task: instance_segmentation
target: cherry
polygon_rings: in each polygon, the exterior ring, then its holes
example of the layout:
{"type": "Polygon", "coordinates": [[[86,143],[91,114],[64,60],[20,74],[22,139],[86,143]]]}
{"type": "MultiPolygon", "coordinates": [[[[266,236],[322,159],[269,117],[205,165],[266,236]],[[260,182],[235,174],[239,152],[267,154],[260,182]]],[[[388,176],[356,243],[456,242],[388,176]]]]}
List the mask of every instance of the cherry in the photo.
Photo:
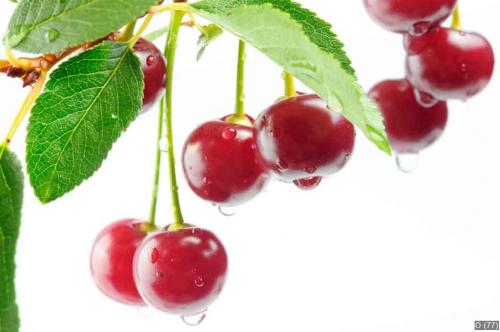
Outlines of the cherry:
{"type": "Polygon", "coordinates": [[[236,124],[228,122],[228,117],[218,120],[206,122],[192,132],[185,143],[182,156],[183,168],[187,181],[192,190],[201,198],[222,206],[235,206],[251,199],[261,191],[267,181],[264,168],[258,154],[252,126],[254,119],[248,118],[248,124],[236,124]]]}
{"type": "Polygon", "coordinates": [[[465,100],[481,91],[488,83],[492,77],[494,66],[494,53],[490,44],[481,34],[460,31],[452,29],[438,27],[421,36],[405,36],[405,44],[408,54],[406,61],[407,78],[416,89],[440,100],[457,99],[465,100]]]}
{"type": "Polygon", "coordinates": [[[134,48],[136,54],[139,58],[144,76],[144,85],[143,110],[145,111],[149,109],[156,101],[165,87],[166,69],[166,65],[165,60],[160,50],[151,42],[145,39],[140,38],[135,45],[134,48]]]}
{"type": "Polygon", "coordinates": [[[443,132],[447,122],[448,113],[447,104],[444,102],[438,102],[435,106],[428,108],[421,106],[417,101],[413,92],[413,88],[407,80],[389,80],[381,82],[374,86],[369,93],[370,97],[377,103],[383,115],[387,133],[391,145],[394,151],[398,153],[417,153],[437,140],[443,132]]]}
{"type": "Polygon", "coordinates": [[[141,226],[144,222],[133,219],[126,219],[113,223],[100,232],[95,241],[92,249],[90,262],[92,275],[97,286],[105,295],[118,302],[125,304],[140,306],[145,305],[136,287],[133,274],[133,260],[137,249],[146,236],[146,232],[141,230],[141,226]]]}
{"type": "Polygon", "coordinates": [[[145,240],[137,252],[134,265],[135,279],[140,292],[147,302],[161,311],[184,316],[190,316],[204,312],[207,308],[219,295],[223,287],[226,278],[228,261],[225,249],[219,239],[210,231],[194,227],[172,231],[167,231],[156,233],[145,240]]]}
{"type": "Polygon", "coordinates": [[[354,148],[355,132],[353,125],[339,113],[329,110],[327,104],[316,95],[300,95],[277,102],[260,114],[255,123],[258,148],[266,166],[272,171],[274,176],[283,181],[291,181],[314,177],[331,175],[339,170],[347,163],[354,148]]]}
{"type": "Polygon", "coordinates": [[[458,0],[364,0],[365,7],[372,18],[380,25],[386,29],[396,32],[404,33],[409,32],[416,35],[424,34],[431,28],[443,22],[452,12],[458,0]]]}

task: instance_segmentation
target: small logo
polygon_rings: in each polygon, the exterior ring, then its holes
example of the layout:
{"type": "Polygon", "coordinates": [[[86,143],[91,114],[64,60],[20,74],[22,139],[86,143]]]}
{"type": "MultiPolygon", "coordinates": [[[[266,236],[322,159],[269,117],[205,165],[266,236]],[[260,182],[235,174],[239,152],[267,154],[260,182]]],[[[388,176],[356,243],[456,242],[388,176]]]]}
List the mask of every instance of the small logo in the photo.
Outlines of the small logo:
{"type": "Polygon", "coordinates": [[[475,330],[478,331],[485,331],[496,330],[500,330],[500,322],[498,321],[476,321],[475,324],[475,330]]]}

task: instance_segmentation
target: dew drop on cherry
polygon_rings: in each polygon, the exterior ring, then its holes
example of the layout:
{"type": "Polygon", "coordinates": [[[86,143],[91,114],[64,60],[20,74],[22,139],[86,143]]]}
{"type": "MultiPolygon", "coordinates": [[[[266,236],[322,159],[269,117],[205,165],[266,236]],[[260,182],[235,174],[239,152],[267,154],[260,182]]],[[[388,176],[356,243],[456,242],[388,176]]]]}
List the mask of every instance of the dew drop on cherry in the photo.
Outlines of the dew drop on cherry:
{"type": "Polygon", "coordinates": [[[413,36],[421,36],[428,32],[431,27],[431,24],[428,22],[417,22],[419,23],[415,23],[409,30],[409,34],[413,36]]]}
{"type": "Polygon", "coordinates": [[[225,128],[222,132],[222,137],[226,140],[230,140],[234,139],[237,135],[237,133],[236,129],[229,127],[227,128],[225,128]]]}
{"type": "Polygon", "coordinates": [[[308,166],[310,167],[306,167],[305,170],[307,173],[312,174],[316,172],[317,170],[318,169],[314,166],[308,166]]]}
{"type": "Polygon", "coordinates": [[[151,253],[150,258],[152,264],[153,262],[153,264],[157,262],[159,258],[159,253],[158,249],[154,248],[151,253]]]}
{"type": "Polygon", "coordinates": [[[407,153],[405,154],[397,154],[396,157],[396,164],[399,170],[404,173],[411,173],[415,171],[418,165],[419,154],[417,153],[407,153]]]}
{"type": "Polygon", "coordinates": [[[155,57],[153,55],[149,55],[146,59],[146,65],[148,66],[152,66],[155,62],[155,57]]]}
{"type": "Polygon", "coordinates": [[[206,316],[206,311],[203,312],[198,314],[187,316],[181,316],[182,321],[187,325],[192,326],[197,326],[199,325],[205,320],[206,316]]]}
{"type": "Polygon", "coordinates": [[[423,107],[428,108],[430,108],[436,106],[439,101],[431,95],[427,93],[419,91],[420,90],[415,89],[414,92],[416,101],[423,107]]]}
{"type": "Polygon", "coordinates": [[[218,209],[219,211],[223,216],[230,217],[235,215],[237,211],[237,209],[236,207],[224,206],[219,206],[218,209]]]}

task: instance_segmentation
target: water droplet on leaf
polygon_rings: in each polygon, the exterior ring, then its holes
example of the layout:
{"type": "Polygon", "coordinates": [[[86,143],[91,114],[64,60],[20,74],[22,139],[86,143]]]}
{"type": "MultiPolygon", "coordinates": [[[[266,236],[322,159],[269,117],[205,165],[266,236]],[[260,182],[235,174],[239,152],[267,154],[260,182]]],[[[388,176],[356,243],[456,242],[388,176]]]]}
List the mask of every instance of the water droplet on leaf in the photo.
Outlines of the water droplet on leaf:
{"type": "Polygon", "coordinates": [[[60,32],[58,30],[51,28],[46,32],[45,37],[48,42],[52,42],[56,40],[60,35],[60,32]]]}

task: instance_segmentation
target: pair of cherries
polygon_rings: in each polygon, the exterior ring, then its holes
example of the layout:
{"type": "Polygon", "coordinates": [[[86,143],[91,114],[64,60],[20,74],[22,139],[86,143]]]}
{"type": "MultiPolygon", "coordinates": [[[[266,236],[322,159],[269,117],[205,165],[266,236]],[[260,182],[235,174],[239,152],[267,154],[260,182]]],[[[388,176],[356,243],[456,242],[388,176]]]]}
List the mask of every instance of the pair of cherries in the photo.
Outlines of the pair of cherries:
{"type": "Polygon", "coordinates": [[[207,122],[195,129],[188,138],[185,144],[182,157],[183,169],[189,186],[201,198],[220,206],[235,206],[247,201],[256,196],[263,189],[271,174],[272,178],[287,182],[293,182],[300,188],[306,190],[315,188],[324,176],[332,175],[341,169],[347,162],[354,148],[355,132],[353,125],[338,112],[332,112],[324,101],[315,95],[298,94],[292,97],[281,99],[261,113],[255,121],[248,116],[240,120],[232,116],[227,116],[220,119],[207,122]]]}
{"type": "MultiPolygon", "coordinates": [[[[97,286],[105,295],[120,303],[137,306],[151,305],[159,310],[185,317],[202,314],[221,292],[226,278],[228,262],[226,251],[220,240],[210,231],[188,225],[157,230],[145,221],[126,219],[115,222],[101,231],[93,245],[90,262],[92,275],[97,286]]],[[[144,76],[143,112],[152,106],[163,91],[165,84],[166,63],[162,54],[153,43],[141,38],[134,46],[135,53],[139,57],[144,76]]]]}
{"type": "Polygon", "coordinates": [[[440,27],[441,23],[448,18],[457,4],[457,0],[363,0],[368,12],[375,21],[388,30],[404,34],[404,45],[407,53],[406,62],[406,79],[383,81],[371,89],[370,95],[379,106],[384,116],[386,129],[392,147],[396,153],[417,153],[434,142],[442,134],[447,122],[448,110],[446,101],[452,99],[466,100],[484,89],[492,77],[494,66],[494,54],[490,43],[481,34],[440,27]]]}

